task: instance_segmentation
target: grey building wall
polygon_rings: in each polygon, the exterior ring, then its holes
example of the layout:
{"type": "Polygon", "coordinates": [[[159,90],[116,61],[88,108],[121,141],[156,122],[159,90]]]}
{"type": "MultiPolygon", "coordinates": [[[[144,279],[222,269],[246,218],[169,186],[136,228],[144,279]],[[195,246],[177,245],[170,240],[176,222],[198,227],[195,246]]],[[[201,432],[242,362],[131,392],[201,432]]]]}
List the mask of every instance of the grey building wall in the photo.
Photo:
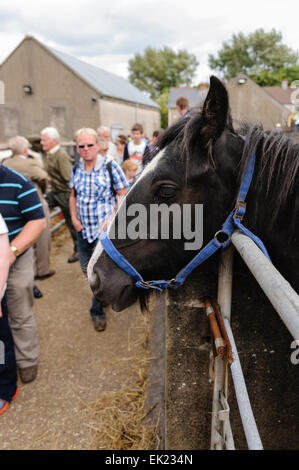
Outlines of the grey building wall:
{"type": "Polygon", "coordinates": [[[290,111],[274,99],[255,83],[247,77],[245,83],[241,84],[238,83],[240,76],[238,76],[225,85],[228,91],[230,106],[234,123],[237,128],[240,121],[245,121],[261,123],[266,128],[273,129],[279,122],[282,126],[286,125],[288,117],[290,111]]]}
{"type": "Polygon", "coordinates": [[[144,125],[146,133],[151,134],[153,130],[160,127],[160,114],[158,110],[140,106],[136,115],[136,105],[118,100],[113,100],[102,97],[98,91],[94,89],[61,62],[37,41],[33,38],[27,36],[0,67],[0,79],[5,83],[5,103],[0,106],[0,141],[5,141],[10,137],[17,134],[27,136],[39,133],[41,129],[49,125],[56,127],[64,139],[72,139],[76,130],[82,127],[89,127],[96,128],[100,125],[112,126],[117,125],[128,133],[136,119],[144,125]],[[31,85],[33,95],[25,95],[23,85],[31,85]]]}
{"type": "Polygon", "coordinates": [[[153,131],[160,129],[160,110],[152,108],[147,108],[144,106],[136,104],[122,102],[106,98],[101,98],[99,104],[100,108],[99,117],[100,122],[104,125],[111,128],[119,126],[120,133],[127,135],[131,133],[132,125],[137,122],[143,125],[145,135],[151,138],[153,131]]]}
{"type": "Polygon", "coordinates": [[[18,134],[25,135],[38,134],[43,127],[50,125],[57,127],[62,136],[66,138],[72,138],[75,130],[83,125],[92,127],[98,123],[98,104],[91,101],[94,91],[89,87],[35,41],[31,39],[26,39],[3,64],[0,69],[0,79],[5,83],[5,104],[0,106],[0,139],[4,140],[13,135],[18,134]],[[25,95],[23,85],[31,85],[33,95],[25,95]]]}

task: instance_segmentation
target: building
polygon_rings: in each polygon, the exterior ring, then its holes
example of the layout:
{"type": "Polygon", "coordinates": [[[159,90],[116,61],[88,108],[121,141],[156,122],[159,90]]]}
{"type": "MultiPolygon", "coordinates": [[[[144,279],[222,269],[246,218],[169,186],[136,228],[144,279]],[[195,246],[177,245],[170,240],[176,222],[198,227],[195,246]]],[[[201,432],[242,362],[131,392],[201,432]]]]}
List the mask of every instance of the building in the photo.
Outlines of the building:
{"type": "MultiPolygon", "coordinates": [[[[277,127],[286,127],[291,110],[288,103],[284,102],[285,98],[281,100],[278,98],[283,95],[285,97],[283,91],[276,92],[281,87],[261,87],[249,78],[243,74],[238,75],[226,84],[229,95],[229,101],[234,125],[236,128],[244,121],[255,123],[261,123],[264,128],[271,129],[277,127]],[[272,89],[276,89],[275,93],[272,89]]],[[[287,102],[290,98],[290,92],[288,91],[288,97],[287,102]]]]}
{"type": "Polygon", "coordinates": [[[5,85],[5,101],[0,106],[0,141],[5,141],[10,137],[17,134],[27,136],[39,134],[41,129],[49,125],[57,128],[64,139],[72,139],[76,130],[82,127],[89,127],[96,128],[101,125],[109,127],[114,138],[120,133],[129,134],[133,123],[138,122],[142,124],[146,134],[151,135],[153,131],[160,128],[160,107],[146,95],[131,84],[125,79],[46,46],[31,36],[26,36],[0,66],[0,79],[5,85]]]}
{"type": "Polygon", "coordinates": [[[203,102],[206,97],[208,90],[208,88],[204,86],[202,88],[201,86],[197,88],[191,88],[186,87],[182,88],[171,87],[170,90],[168,102],[168,124],[169,126],[180,117],[180,116],[176,109],[176,101],[179,97],[183,96],[188,99],[190,108],[195,109],[200,109],[203,102]]]}
{"type": "Polygon", "coordinates": [[[288,118],[288,126],[290,129],[294,127],[294,124],[298,126],[299,120],[299,107],[298,92],[299,94],[298,85],[296,82],[290,86],[288,84],[288,80],[283,80],[280,86],[265,87],[264,90],[269,94],[277,101],[285,107],[290,111],[288,118]]]}

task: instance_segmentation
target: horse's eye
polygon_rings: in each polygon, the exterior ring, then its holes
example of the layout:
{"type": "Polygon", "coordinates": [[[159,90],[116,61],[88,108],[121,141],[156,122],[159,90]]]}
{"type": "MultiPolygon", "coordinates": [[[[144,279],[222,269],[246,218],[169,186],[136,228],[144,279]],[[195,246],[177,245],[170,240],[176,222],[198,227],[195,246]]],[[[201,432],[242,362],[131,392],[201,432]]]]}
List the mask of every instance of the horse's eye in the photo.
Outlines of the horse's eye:
{"type": "Polygon", "coordinates": [[[177,189],[176,186],[167,184],[163,184],[165,185],[161,185],[156,194],[158,197],[163,198],[171,198],[175,196],[176,194],[177,189]]]}

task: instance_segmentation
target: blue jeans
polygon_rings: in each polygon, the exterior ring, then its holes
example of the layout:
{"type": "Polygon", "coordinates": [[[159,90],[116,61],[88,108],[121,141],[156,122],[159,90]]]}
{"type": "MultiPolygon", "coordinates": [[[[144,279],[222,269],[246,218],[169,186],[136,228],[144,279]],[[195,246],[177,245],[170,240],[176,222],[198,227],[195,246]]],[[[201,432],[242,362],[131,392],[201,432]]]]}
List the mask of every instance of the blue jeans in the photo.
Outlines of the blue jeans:
{"type": "MultiPolygon", "coordinates": [[[[77,232],[77,245],[80,265],[83,273],[86,277],[87,273],[87,266],[89,261],[98,242],[98,239],[90,243],[87,239],[83,238],[82,232],[77,232]]],[[[92,300],[92,305],[90,309],[90,313],[92,317],[105,317],[105,313],[100,302],[99,303],[93,295],[92,300]]]]}
{"type": "Polygon", "coordinates": [[[4,296],[1,302],[2,311],[2,315],[3,315],[0,319],[0,339],[1,343],[0,360],[0,398],[10,402],[16,391],[17,387],[17,372],[13,338],[8,322],[7,313],[6,298],[4,296]],[[2,357],[3,347],[4,349],[4,357],[2,357]]]}

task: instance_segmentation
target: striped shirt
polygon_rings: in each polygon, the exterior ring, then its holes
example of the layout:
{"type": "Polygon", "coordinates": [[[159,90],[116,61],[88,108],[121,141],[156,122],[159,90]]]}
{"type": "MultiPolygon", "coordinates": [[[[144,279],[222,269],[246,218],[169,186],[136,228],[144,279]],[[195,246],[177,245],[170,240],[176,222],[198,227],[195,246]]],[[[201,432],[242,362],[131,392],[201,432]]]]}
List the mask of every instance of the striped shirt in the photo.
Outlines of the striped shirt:
{"type": "Polygon", "coordinates": [[[129,187],[125,176],[119,165],[109,156],[98,156],[95,166],[89,173],[85,170],[83,161],[81,160],[78,166],[71,174],[70,185],[75,191],[76,197],[77,215],[83,227],[82,232],[83,238],[86,238],[90,244],[99,237],[101,225],[107,220],[112,213],[116,203],[116,199],[112,190],[112,184],[115,191],[129,187]],[[111,170],[113,181],[111,182],[109,173],[106,166],[111,160],[111,170]]]}
{"type": "Polygon", "coordinates": [[[43,209],[36,189],[31,181],[16,171],[1,165],[0,166],[0,211],[8,228],[8,234],[10,242],[21,231],[27,222],[34,220],[40,219],[45,217],[43,209]]]}

